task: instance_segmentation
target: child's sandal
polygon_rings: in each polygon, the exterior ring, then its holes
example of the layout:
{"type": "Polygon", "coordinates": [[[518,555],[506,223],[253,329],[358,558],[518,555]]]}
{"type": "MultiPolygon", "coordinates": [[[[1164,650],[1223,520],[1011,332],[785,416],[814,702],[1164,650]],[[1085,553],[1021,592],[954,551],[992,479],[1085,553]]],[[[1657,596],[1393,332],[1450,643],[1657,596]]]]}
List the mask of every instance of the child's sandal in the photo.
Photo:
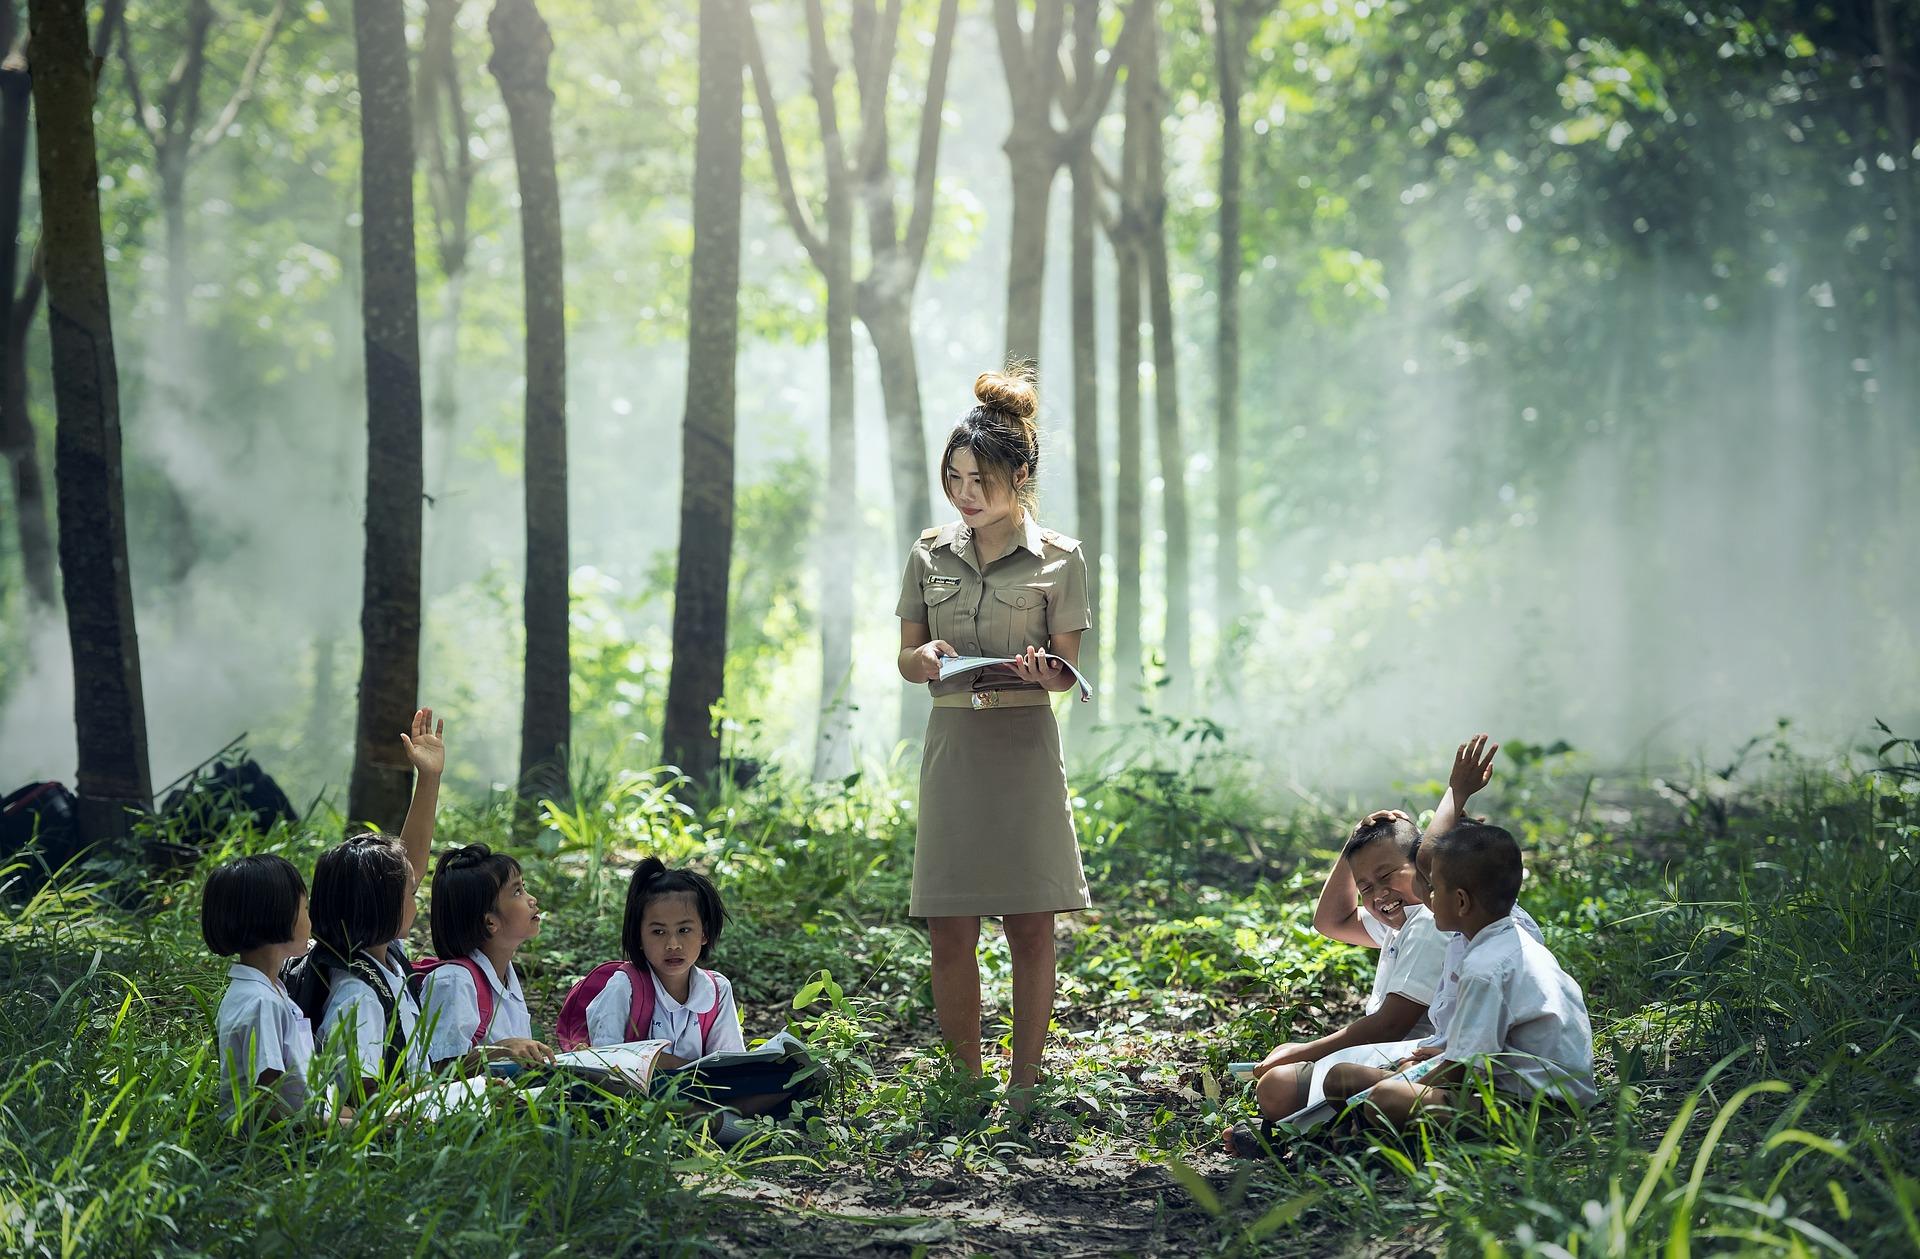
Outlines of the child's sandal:
{"type": "Polygon", "coordinates": [[[1231,1157],[1245,1159],[1259,1159],[1269,1157],[1272,1153],[1271,1140],[1274,1126],[1272,1121],[1262,1121],[1257,1130],[1253,1124],[1245,1122],[1235,1124],[1223,1134],[1223,1143],[1226,1153],[1231,1157]]]}

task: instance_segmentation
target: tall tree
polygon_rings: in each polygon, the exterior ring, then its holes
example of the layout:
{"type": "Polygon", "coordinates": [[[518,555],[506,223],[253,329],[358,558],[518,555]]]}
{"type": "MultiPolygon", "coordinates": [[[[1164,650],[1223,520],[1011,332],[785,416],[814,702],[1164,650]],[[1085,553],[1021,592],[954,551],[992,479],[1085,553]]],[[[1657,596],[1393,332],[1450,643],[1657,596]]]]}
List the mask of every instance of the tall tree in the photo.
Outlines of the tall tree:
{"type": "MultiPolygon", "coordinates": [[[[444,280],[440,307],[424,346],[431,383],[427,403],[436,455],[432,484],[434,493],[444,492],[455,443],[459,374],[458,336],[470,253],[470,206],[476,171],[471,142],[471,120],[465,104],[455,44],[457,21],[465,0],[427,0],[423,16],[417,87],[417,143],[424,151],[435,260],[444,280]]],[[[434,536],[451,538],[451,531],[442,530],[434,536]]]]}
{"type": "MultiPolygon", "coordinates": [[[[1192,689],[1190,625],[1190,529],[1185,477],[1186,461],[1179,412],[1177,347],[1165,222],[1167,205],[1162,127],[1168,110],[1160,62],[1160,25],[1154,5],[1142,4],[1147,13],[1131,52],[1135,65],[1128,83],[1141,82],[1138,123],[1141,127],[1139,213],[1153,337],[1155,428],[1162,479],[1163,528],[1166,536],[1164,660],[1170,698],[1176,707],[1183,706],[1192,689]]],[[[1136,100],[1130,89],[1128,103],[1136,100]]]]}
{"type": "Polygon", "coordinates": [[[29,597],[36,606],[51,609],[57,599],[53,549],[41,462],[27,404],[26,342],[43,285],[37,256],[23,286],[16,292],[31,96],[25,33],[19,30],[15,0],[0,0],[0,137],[0,454],[10,465],[17,535],[29,597]]]}
{"type": "MultiPolygon", "coordinates": [[[[854,58],[862,113],[858,181],[868,234],[868,270],[856,283],[855,310],[874,348],[886,417],[898,553],[904,554],[920,530],[933,523],[928,483],[928,452],[912,318],[913,299],[931,232],[943,114],[959,0],[940,0],[919,121],[918,146],[904,231],[896,195],[886,107],[898,45],[899,4],[890,5],[885,24],[872,0],[854,0],[853,29],[854,47],[869,49],[869,55],[854,58]]],[[[930,699],[921,688],[903,688],[900,715],[900,738],[916,739],[923,730],[930,699]]]]}
{"type": "MultiPolygon", "coordinates": [[[[1073,530],[1081,540],[1087,567],[1090,627],[1081,640],[1080,657],[1098,677],[1104,675],[1100,659],[1103,643],[1100,601],[1104,544],[1101,446],[1100,442],[1097,328],[1095,304],[1094,239],[1099,199],[1091,128],[1085,135],[1074,137],[1068,164],[1071,186],[1070,271],[1074,472],[1076,519],[1073,530]]],[[[1098,84],[1099,0],[1074,0],[1074,91],[1069,95],[1070,109],[1077,114],[1098,84]]]]}
{"type": "Polygon", "coordinates": [[[1150,90],[1146,75],[1129,74],[1124,110],[1125,125],[1119,178],[1113,182],[1117,206],[1103,221],[1116,259],[1115,369],[1116,387],[1115,566],[1116,590],[1114,653],[1117,709],[1129,715],[1142,700],[1142,590],[1144,503],[1141,404],[1143,262],[1139,199],[1145,128],[1158,120],[1143,114],[1144,98],[1150,90]]]}
{"type": "MultiPolygon", "coordinates": [[[[223,19],[210,0],[186,0],[179,30],[180,51],[157,96],[150,99],[137,64],[133,40],[123,26],[117,45],[137,127],[149,142],[158,179],[165,234],[164,316],[152,347],[150,372],[160,404],[175,417],[185,419],[201,410],[189,309],[191,278],[188,184],[191,168],[228,137],[252,93],[267,52],[286,25],[289,0],[275,0],[224,105],[208,120],[204,113],[209,44],[223,19]]],[[[198,559],[190,506],[170,476],[160,480],[160,507],[167,522],[170,577],[177,584],[198,559]]]]}
{"type": "MultiPolygon", "coordinates": [[[[855,174],[842,137],[835,97],[838,70],[829,49],[821,0],[806,0],[809,77],[820,133],[825,185],[823,232],[797,194],[780,127],[777,105],[750,10],[746,14],[747,53],[781,199],[790,225],[825,282],[828,365],[827,503],[831,505],[815,544],[819,573],[818,599],[822,654],[813,775],[817,780],[843,776],[852,769],[852,663],[854,532],[851,523],[856,504],[853,349],[854,288],[853,247],[855,174]]],[[[886,25],[897,32],[900,0],[890,0],[886,25]]]]}
{"type": "Polygon", "coordinates": [[[1221,101],[1216,352],[1216,620],[1223,649],[1230,640],[1239,612],[1240,561],[1239,544],[1240,458],[1239,449],[1240,347],[1239,285],[1242,262],[1241,60],[1244,41],[1235,21],[1235,0],[1211,0],[1212,30],[1217,83],[1221,101]]]}
{"type": "MultiPolygon", "coordinates": [[[[1061,49],[1066,0],[1036,0],[1031,30],[1022,30],[1019,0],[994,0],[996,34],[1010,100],[1013,123],[1004,146],[1011,168],[1010,244],[1005,328],[1007,358],[1038,362],[1049,200],[1055,175],[1096,125],[1111,95],[1123,58],[1109,53],[1098,80],[1084,85],[1064,128],[1055,123],[1053,111],[1062,83],[1061,49]]],[[[1129,31],[1152,0],[1133,0],[1115,48],[1127,47],[1129,31]]]]}
{"type": "Polygon", "coordinates": [[[1913,71],[1903,57],[1892,0],[1872,0],[1875,41],[1880,60],[1892,162],[1894,237],[1889,256],[1889,285],[1894,299],[1889,304],[1891,331],[1888,340],[1895,352],[1889,356],[1888,374],[1893,407],[1905,409],[1909,420],[1920,407],[1920,373],[1916,372],[1911,348],[1920,338],[1920,222],[1916,221],[1915,179],[1920,178],[1920,168],[1914,161],[1915,138],[1913,116],[1908,95],[1908,80],[1913,71]]]}
{"type": "Polygon", "coordinates": [[[905,223],[897,203],[886,106],[898,44],[899,4],[890,4],[885,22],[872,0],[854,0],[854,43],[870,52],[854,59],[862,114],[862,132],[858,147],[858,186],[868,232],[868,269],[856,284],[855,311],[874,346],[887,421],[897,546],[903,552],[931,521],[926,437],[916,349],[912,334],[912,301],[931,233],[944,106],[959,0],[940,0],[920,114],[918,144],[905,223]]]}
{"type": "Polygon", "coordinates": [[[349,822],[366,821],[397,830],[408,806],[412,773],[397,737],[414,709],[418,688],[422,514],[422,416],[413,188],[413,132],[404,12],[389,0],[353,0],[353,18],[359,88],[362,153],[362,312],[368,410],[368,442],[361,665],[356,746],[349,793],[349,822]]]}
{"type": "MultiPolygon", "coordinates": [[[[29,14],[44,256],[56,409],[56,475],[61,573],[73,662],[79,821],[89,839],[126,834],[130,810],[149,810],[152,802],[140,662],[128,564],[123,502],[118,384],[100,214],[93,116],[95,58],[87,36],[85,0],[29,0],[29,14]]],[[[110,3],[102,25],[117,19],[117,6],[110,3]]]]}
{"type": "Polygon", "coordinates": [[[524,593],[525,651],[520,776],[521,792],[552,794],[565,789],[570,725],[565,304],[561,207],[552,129],[553,94],[547,81],[553,42],[534,0],[498,0],[488,22],[494,50],[488,66],[500,85],[512,132],[520,198],[524,273],[526,409],[525,434],[526,570],[524,593]]]}
{"type": "Polygon", "coordinates": [[[670,677],[662,739],[667,758],[698,782],[708,780],[719,766],[720,742],[712,714],[724,691],[730,565],[734,525],[734,450],[742,182],[742,79],[745,48],[752,36],[743,0],[700,0],[693,218],[695,234],[689,277],[687,386],[683,424],[682,479],[670,677]]]}

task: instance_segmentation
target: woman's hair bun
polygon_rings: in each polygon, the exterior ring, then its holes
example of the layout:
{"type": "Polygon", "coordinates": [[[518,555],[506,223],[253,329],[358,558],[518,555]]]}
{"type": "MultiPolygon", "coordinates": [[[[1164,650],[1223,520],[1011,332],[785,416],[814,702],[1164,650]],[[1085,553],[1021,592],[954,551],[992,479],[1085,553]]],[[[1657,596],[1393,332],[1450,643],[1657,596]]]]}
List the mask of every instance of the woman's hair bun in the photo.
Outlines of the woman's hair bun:
{"type": "Polygon", "coordinates": [[[1031,363],[1011,363],[1003,372],[986,372],[977,377],[974,387],[975,397],[982,406],[1005,413],[1018,419],[1029,420],[1037,416],[1038,406],[1036,375],[1031,363]]]}

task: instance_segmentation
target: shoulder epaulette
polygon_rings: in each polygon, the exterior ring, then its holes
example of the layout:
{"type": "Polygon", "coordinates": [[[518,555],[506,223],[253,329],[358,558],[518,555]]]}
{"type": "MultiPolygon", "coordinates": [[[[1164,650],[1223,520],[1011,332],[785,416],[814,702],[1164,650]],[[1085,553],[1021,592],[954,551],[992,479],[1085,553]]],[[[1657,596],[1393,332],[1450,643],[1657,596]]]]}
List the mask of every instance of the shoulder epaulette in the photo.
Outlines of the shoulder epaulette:
{"type": "Polygon", "coordinates": [[[1042,529],[1041,534],[1043,541],[1067,551],[1077,550],[1081,544],[1080,540],[1059,533],[1050,529],[1042,529]]]}
{"type": "Polygon", "coordinates": [[[940,533],[942,526],[934,526],[923,531],[919,536],[919,540],[924,541],[931,540],[940,533]]]}

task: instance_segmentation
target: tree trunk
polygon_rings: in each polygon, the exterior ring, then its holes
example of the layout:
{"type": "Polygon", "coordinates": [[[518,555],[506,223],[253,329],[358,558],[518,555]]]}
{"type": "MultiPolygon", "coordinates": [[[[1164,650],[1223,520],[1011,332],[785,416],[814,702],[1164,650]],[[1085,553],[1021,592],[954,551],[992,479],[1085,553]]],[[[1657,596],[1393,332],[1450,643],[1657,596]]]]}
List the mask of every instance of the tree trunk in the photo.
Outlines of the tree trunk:
{"type": "Polygon", "coordinates": [[[1026,361],[1039,364],[1048,217],[1052,183],[1057,166],[1052,133],[1031,137],[1017,132],[1005,145],[1011,165],[1010,239],[1007,290],[1005,355],[1007,362],[1026,361]]]}
{"type": "Polygon", "coordinates": [[[1131,716],[1142,701],[1142,575],[1144,502],[1140,383],[1142,303],[1142,279],[1137,206],[1145,126],[1140,110],[1146,89],[1139,74],[1130,73],[1126,91],[1125,122],[1119,195],[1119,226],[1114,239],[1117,299],[1115,338],[1116,376],[1116,531],[1115,688],[1119,713],[1131,716]]]}
{"type": "MultiPolygon", "coordinates": [[[[1106,678],[1099,656],[1104,646],[1101,624],[1102,556],[1104,552],[1103,507],[1095,299],[1094,242],[1097,197],[1091,132],[1074,149],[1069,164],[1071,183],[1070,261],[1075,505],[1074,533],[1082,540],[1081,551],[1086,560],[1091,627],[1082,637],[1080,657],[1096,678],[1106,678]]],[[[1096,88],[1099,0],[1074,0],[1074,59],[1079,101],[1096,88]]],[[[1105,681],[1094,711],[1096,719],[1105,697],[1105,681]]]]}
{"type": "Polygon", "coordinates": [[[1169,257],[1165,237],[1166,193],[1161,126],[1167,109],[1160,75],[1158,14],[1149,13],[1137,51],[1134,71],[1143,81],[1141,120],[1143,125],[1141,200],[1145,258],[1153,336],[1156,435],[1163,483],[1163,522],[1166,535],[1165,618],[1164,654],[1169,696],[1174,708],[1183,708],[1192,691],[1190,624],[1190,541],[1184,451],[1179,412],[1177,350],[1171,295],[1169,257]]]}
{"type": "Polygon", "coordinates": [[[349,825],[362,821],[397,830],[409,804],[412,776],[399,736],[409,721],[418,693],[422,519],[422,425],[409,64],[403,11],[389,0],[353,0],[353,19],[361,105],[362,171],[362,295],[368,412],[365,560],[357,737],[349,796],[349,825]]]}
{"type": "Polygon", "coordinates": [[[699,78],[692,216],[696,229],[690,269],[686,410],[684,414],[679,546],[672,633],[672,659],[663,733],[665,755],[698,783],[710,778],[718,766],[721,747],[711,712],[724,693],[728,589],[734,517],[735,388],[742,181],[743,0],[699,0],[699,78]]]}
{"type": "MultiPolygon", "coordinates": [[[[873,298],[870,304],[863,302],[863,322],[874,345],[888,427],[891,480],[896,518],[896,554],[904,557],[922,529],[934,523],[928,483],[926,445],[917,358],[911,330],[911,300],[910,293],[873,298]]],[[[901,740],[917,740],[924,731],[931,698],[922,686],[903,689],[898,735],[901,740]]]]}
{"type": "Polygon", "coordinates": [[[74,674],[79,822],[89,839],[126,834],[130,810],[147,811],[152,805],[140,663],[129,572],[123,507],[119,400],[101,222],[93,122],[94,74],[84,0],[30,0],[34,101],[56,413],[56,478],[60,524],[60,557],[74,674]]]}
{"type": "MultiPolygon", "coordinates": [[[[458,348],[469,244],[469,210],[473,171],[469,127],[454,48],[455,30],[464,0],[428,0],[423,14],[418,85],[417,142],[425,151],[436,258],[445,282],[439,310],[425,345],[431,387],[426,397],[432,442],[430,492],[436,496],[446,491],[456,446],[460,378],[458,348]]],[[[457,541],[451,529],[434,530],[431,571],[437,583],[444,580],[457,541]]]]}
{"type": "Polygon", "coordinates": [[[1216,619],[1223,657],[1232,641],[1239,612],[1240,585],[1239,522],[1240,472],[1239,433],[1240,370],[1239,280],[1242,262],[1240,74],[1241,40],[1233,21],[1234,0],[1213,0],[1216,72],[1220,88],[1222,111],[1216,353],[1216,530],[1216,619]]]}
{"type": "Polygon", "coordinates": [[[1920,406],[1920,388],[1910,347],[1920,338],[1920,224],[1915,221],[1914,181],[1920,174],[1912,159],[1915,139],[1905,80],[1909,71],[1903,60],[1890,0],[1873,0],[1873,16],[1883,75],[1888,127],[1893,149],[1894,236],[1889,281],[1894,294],[1890,307],[1894,327],[1891,341],[1896,351],[1890,356],[1887,373],[1892,415],[1900,417],[1899,430],[1906,431],[1906,422],[1920,406]]]}
{"type": "Polygon", "coordinates": [[[0,455],[10,464],[17,532],[29,599],[38,608],[51,609],[56,603],[55,572],[40,458],[27,404],[26,341],[38,295],[37,276],[29,280],[28,292],[15,293],[19,269],[18,252],[32,86],[22,48],[15,49],[17,18],[13,0],[0,0],[0,91],[0,455]]]}
{"type": "Polygon", "coordinates": [[[556,795],[566,790],[570,718],[565,319],[561,206],[552,132],[553,94],[547,83],[553,40],[533,0],[498,0],[488,23],[495,50],[488,66],[499,82],[512,133],[520,194],[526,330],[526,375],[525,488],[526,502],[525,657],[520,782],[522,793],[556,795]]]}

